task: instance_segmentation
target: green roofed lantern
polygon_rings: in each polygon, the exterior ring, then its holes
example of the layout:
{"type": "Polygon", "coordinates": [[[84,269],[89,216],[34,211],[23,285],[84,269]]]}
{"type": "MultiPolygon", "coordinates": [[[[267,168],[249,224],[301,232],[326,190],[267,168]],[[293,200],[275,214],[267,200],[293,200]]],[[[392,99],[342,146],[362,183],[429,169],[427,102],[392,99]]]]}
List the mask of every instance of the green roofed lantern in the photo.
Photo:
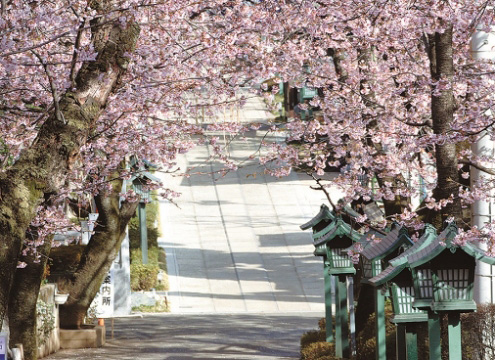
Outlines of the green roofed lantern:
{"type": "Polygon", "coordinates": [[[331,275],[348,274],[355,274],[355,269],[351,258],[348,254],[349,250],[351,250],[354,244],[361,239],[361,235],[349,225],[340,218],[336,218],[333,222],[320,231],[313,234],[313,240],[316,251],[321,251],[325,247],[327,260],[330,266],[329,271],[331,275]]]}
{"type": "MultiPolygon", "coordinates": [[[[408,256],[430,244],[436,237],[436,232],[433,226],[427,225],[424,234],[410,247],[394,258],[388,260],[389,266],[382,272],[376,276],[367,281],[372,285],[378,287],[388,284],[394,315],[392,321],[397,325],[396,338],[398,346],[396,348],[398,360],[407,359],[417,359],[417,329],[415,323],[428,321],[428,317],[426,311],[418,309],[412,306],[414,301],[414,288],[410,270],[407,261],[408,256]]],[[[403,237],[408,239],[408,244],[412,243],[403,227],[400,232],[403,237]]]]}
{"type": "MultiPolygon", "coordinates": [[[[319,213],[308,222],[300,226],[301,230],[306,230],[312,228],[314,234],[319,233],[325,229],[328,231],[330,231],[329,225],[331,225],[335,219],[335,216],[324,203],[323,205],[322,203],[319,213]]],[[[319,246],[315,246],[314,256],[326,256],[326,244],[322,244],[319,246]]]]}
{"type": "Polygon", "coordinates": [[[381,273],[373,278],[369,279],[369,283],[375,286],[381,286],[388,282],[389,285],[394,314],[393,322],[399,323],[402,322],[413,322],[426,320],[426,312],[412,306],[415,299],[415,294],[413,282],[410,269],[407,262],[408,256],[422,249],[430,244],[436,237],[436,232],[433,226],[427,224],[424,233],[413,246],[406,250],[398,256],[389,260],[390,265],[381,273]]]}
{"type": "MultiPolygon", "coordinates": [[[[407,248],[411,247],[413,243],[407,234],[407,230],[395,222],[389,231],[386,235],[374,233],[365,235],[367,245],[361,253],[361,258],[363,270],[363,283],[368,284],[370,279],[380,274],[390,258],[396,256],[401,249],[407,248]]],[[[385,292],[381,289],[375,288],[374,292],[375,304],[376,348],[376,359],[380,360],[386,357],[386,332],[385,309],[385,292]]]]}
{"type": "Polygon", "coordinates": [[[495,258],[485,256],[482,250],[470,244],[460,246],[454,241],[458,231],[456,224],[452,222],[448,224],[442,232],[427,246],[406,257],[412,270],[416,298],[412,306],[428,309],[430,341],[430,354],[441,354],[440,336],[440,320],[438,314],[442,312],[448,314],[449,360],[458,360],[462,359],[460,313],[476,310],[476,304],[473,300],[473,295],[475,264],[475,259],[491,264],[495,264],[495,258]]]}
{"type": "MultiPolygon", "coordinates": [[[[325,290],[325,316],[328,321],[326,321],[326,342],[334,342],[333,332],[332,309],[333,306],[332,301],[332,280],[329,271],[329,267],[330,265],[326,258],[326,244],[324,244],[315,247],[314,256],[323,256],[323,262],[325,290]]],[[[332,224],[335,219],[334,215],[325,204],[321,204],[319,213],[306,223],[300,226],[303,231],[312,228],[313,234],[318,233],[332,224]]]]}
{"type": "Polygon", "coordinates": [[[435,311],[446,311],[450,310],[467,311],[472,311],[477,308],[473,298],[475,259],[470,253],[465,251],[465,247],[459,247],[454,243],[454,239],[458,232],[457,226],[453,223],[449,223],[436,239],[427,246],[408,257],[408,261],[412,269],[416,298],[414,306],[422,308],[428,307],[435,311]]]}
{"type": "Polygon", "coordinates": [[[133,189],[136,194],[140,196],[140,202],[149,202],[151,199],[151,193],[148,186],[152,183],[160,183],[160,179],[155,176],[149,172],[143,171],[135,175],[131,178],[132,184],[133,189]]]}

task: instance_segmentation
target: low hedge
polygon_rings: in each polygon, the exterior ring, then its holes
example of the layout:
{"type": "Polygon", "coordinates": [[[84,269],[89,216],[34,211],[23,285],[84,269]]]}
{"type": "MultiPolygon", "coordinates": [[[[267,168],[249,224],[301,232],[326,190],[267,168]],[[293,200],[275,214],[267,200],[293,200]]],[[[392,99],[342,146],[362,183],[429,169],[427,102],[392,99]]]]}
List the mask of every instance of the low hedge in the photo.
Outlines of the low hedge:
{"type": "Polygon", "coordinates": [[[326,357],[331,360],[336,359],[334,355],[335,351],[334,345],[323,341],[318,341],[320,342],[315,342],[308,344],[305,348],[301,350],[301,360],[319,360],[323,357],[326,357]]]}
{"type": "Polygon", "coordinates": [[[157,276],[159,272],[159,266],[152,264],[131,264],[130,268],[131,278],[131,287],[132,291],[138,291],[142,290],[147,291],[152,289],[156,287],[157,281],[157,276]]]}

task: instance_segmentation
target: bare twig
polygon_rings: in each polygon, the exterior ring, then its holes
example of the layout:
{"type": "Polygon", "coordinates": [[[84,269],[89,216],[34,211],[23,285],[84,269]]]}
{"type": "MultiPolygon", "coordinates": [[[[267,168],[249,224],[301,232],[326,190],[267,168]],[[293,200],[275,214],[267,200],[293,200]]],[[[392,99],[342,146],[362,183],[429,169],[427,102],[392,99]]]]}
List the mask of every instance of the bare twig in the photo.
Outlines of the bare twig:
{"type": "Polygon", "coordinates": [[[48,79],[50,86],[50,87],[54,102],[56,118],[60,121],[65,124],[67,123],[62,112],[61,112],[59,104],[59,97],[51,74],[48,68],[48,66],[46,62],[38,53],[33,50],[30,51],[37,57],[44,69],[48,79]]]}
{"type": "Polygon", "coordinates": [[[330,196],[328,191],[326,190],[324,186],[321,182],[322,180],[321,178],[317,178],[313,173],[307,172],[308,175],[312,177],[313,180],[317,183],[318,187],[313,186],[309,187],[314,190],[318,190],[323,191],[327,199],[334,210],[337,210],[337,208],[333,202],[330,196]]]}
{"type": "Polygon", "coordinates": [[[73,88],[75,86],[75,82],[76,74],[75,70],[77,62],[80,45],[81,41],[81,37],[84,29],[85,19],[83,19],[83,20],[79,26],[76,37],[74,47],[73,55],[71,63],[70,78],[71,83],[73,88]]]}

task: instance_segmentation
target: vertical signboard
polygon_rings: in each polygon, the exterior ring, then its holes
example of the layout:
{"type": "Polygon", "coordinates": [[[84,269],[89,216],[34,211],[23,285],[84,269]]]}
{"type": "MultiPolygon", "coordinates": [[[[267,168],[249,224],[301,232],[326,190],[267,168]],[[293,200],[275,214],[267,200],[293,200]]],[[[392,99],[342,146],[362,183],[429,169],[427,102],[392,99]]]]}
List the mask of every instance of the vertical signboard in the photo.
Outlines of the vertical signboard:
{"type": "Polygon", "coordinates": [[[114,308],[114,278],[113,269],[111,269],[105,278],[102,284],[98,293],[93,301],[92,306],[96,307],[96,313],[98,318],[108,318],[113,316],[114,308]]]}
{"type": "Polygon", "coordinates": [[[7,360],[7,333],[1,332],[0,333],[0,360],[7,360]]]}

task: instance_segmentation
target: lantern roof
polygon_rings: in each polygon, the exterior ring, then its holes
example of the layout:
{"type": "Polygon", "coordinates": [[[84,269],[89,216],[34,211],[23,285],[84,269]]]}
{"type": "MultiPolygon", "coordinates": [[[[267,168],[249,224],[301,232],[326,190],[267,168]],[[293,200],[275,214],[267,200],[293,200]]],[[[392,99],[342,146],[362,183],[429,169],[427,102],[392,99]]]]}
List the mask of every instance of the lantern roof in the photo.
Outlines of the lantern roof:
{"type": "MultiPolygon", "coordinates": [[[[411,267],[417,267],[429,261],[437,256],[446,249],[450,249],[454,252],[457,247],[463,250],[463,251],[477,260],[487,263],[491,265],[495,265],[495,257],[493,257],[486,255],[485,251],[470,243],[460,246],[454,243],[453,241],[459,230],[454,222],[448,224],[444,230],[436,237],[434,230],[425,229],[425,235],[421,238],[425,237],[425,241],[418,245],[421,239],[411,248],[400,256],[390,261],[394,265],[404,262],[406,257],[411,267]]],[[[430,229],[434,227],[428,224],[430,229]]]]}
{"type": "Polygon", "coordinates": [[[361,254],[363,256],[369,260],[376,259],[382,259],[397,249],[400,245],[412,246],[413,244],[412,240],[409,237],[405,228],[401,226],[397,223],[394,223],[391,229],[388,234],[377,241],[368,241],[369,245],[365,247],[361,254]]]}
{"type": "Polygon", "coordinates": [[[371,238],[374,237],[380,239],[380,242],[386,235],[386,233],[381,232],[374,229],[371,229],[363,235],[361,237],[359,241],[363,246],[363,249],[365,249],[372,246],[373,245],[373,241],[371,241],[371,238]]]}
{"type": "Polygon", "coordinates": [[[151,181],[152,182],[159,183],[162,181],[161,180],[150,172],[146,171],[140,171],[138,172],[133,174],[131,178],[132,183],[133,181],[138,179],[139,180],[151,181]]]}
{"type": "Polygon", "coordinates": [[[386,283],[387,282],[391,281],[405,269],[408,263],[404,263],[397,266],[390,265],[378,275],[368,280],[369,283],[374,286],[380,286],[386,283]]]}
{"type": "Polygon", "coordinates": [[[419,250],[408,256],[408,261],[411,267],[414,268],[422,265],[436,257],[446,249],[453,249],[457,247],[453,242],[453,240],[457,234],[458,230],[457,226],[454,222],[450,222],[440,234],[427,246],[419,250]]]}
{"type": "Polygon", "coordinates": [[[353,241],[358,243],[362,235],[355,230],[348,224],[339,217],[321,231],[317,233],[313,234],[314,246],[319,246],[325,244],[329,242],[333,239],[337,237],[341,237],[345,236],[351,239],[353,241]]]}
{"type": "Polygon", "coordinates": [[[461,247],[461,248],[467,253],[475,258],[475,259],[485,263],[487,263],[491,265],[495,265],[495,257],[488,256],[485,251],[476,246],[472,244],[467,244],[461,247]]]}
{"type": "Polygon", "coordinates": [[[320,205],[320,209],[319,213],[314,216],[311,220],[304,224],[300,226],[301,230],[306,230],[315,226],[319,223],[326,220],[334,220],[335,216],[325,204],[320,205]]]}
{"type": "Polygon", "coordinates": [[[434,226],[430,224],[426,224],[425,229],[423,234],[413,245],[413,246],[408,249],[398,256],[390,260],[389,263],[394,266],[398,266],[398,265],[408,263],[408,257],[414,253],[428,246],[432,242],[436,239],[437,235],[436,230],[434,226]]]}
{"type": "MultiPolygon", "coordinates": [[[[437,237],[435,227],[429,224],[426,224],[424,233],[410,248],[406,249],[403,253],[389,261],[390,265],[378,275],[368,280],[374,286],[378,286],[382,285],[387,282],[392,281],[396,276],[400,274],[402,270],[408,266],[408,256],[409,256],[421,250],[431,244],[437,237]]],[[[405,232],[403,236],[405,236],[412,242],[405,232]]]]}

